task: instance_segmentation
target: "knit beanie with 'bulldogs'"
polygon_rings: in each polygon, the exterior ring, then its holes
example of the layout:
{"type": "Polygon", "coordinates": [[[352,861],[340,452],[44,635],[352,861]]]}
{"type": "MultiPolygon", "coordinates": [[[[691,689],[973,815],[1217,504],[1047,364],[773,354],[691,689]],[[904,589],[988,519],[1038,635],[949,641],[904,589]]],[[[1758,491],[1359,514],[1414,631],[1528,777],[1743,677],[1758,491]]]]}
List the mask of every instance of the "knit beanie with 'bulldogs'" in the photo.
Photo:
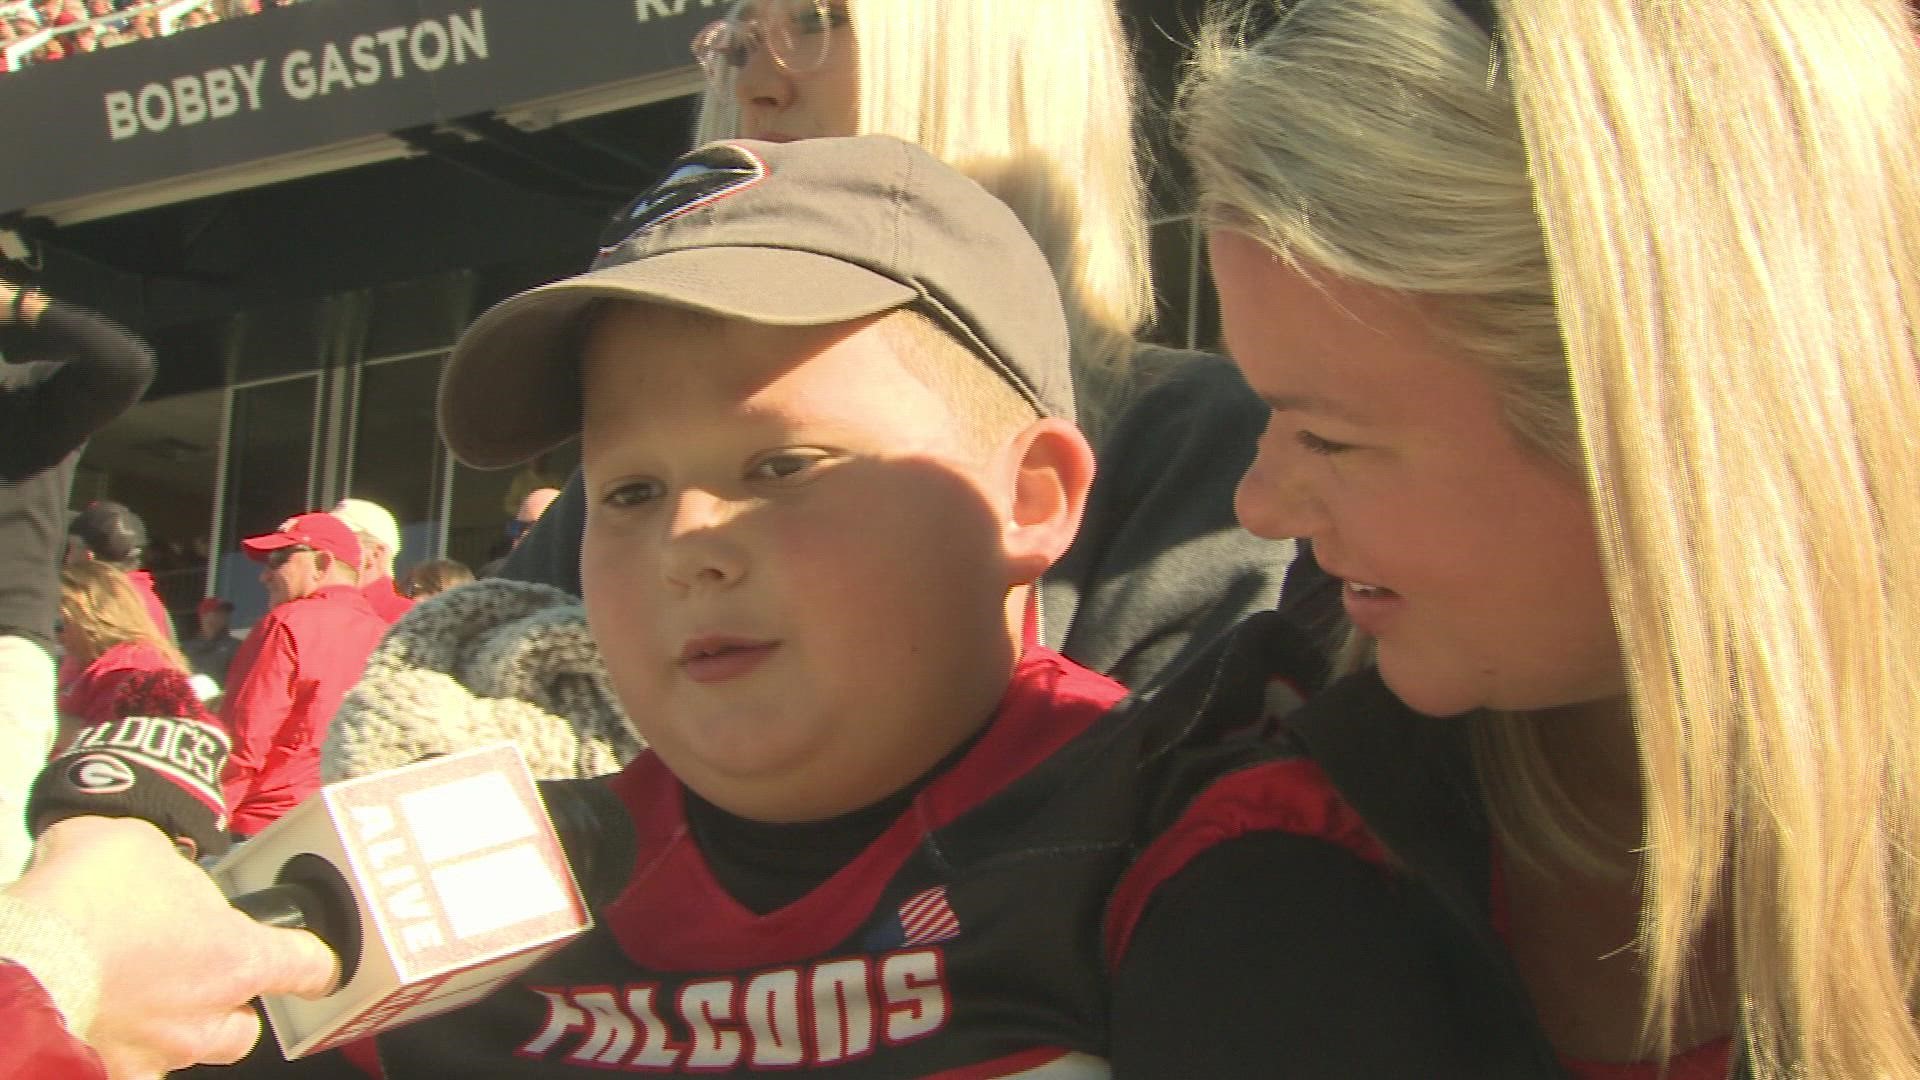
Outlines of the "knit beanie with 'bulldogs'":
{"type": "Polygon", "coordinates": [[[612,691],[579,599],[546,585],[490,579],[463,585],[417,603],[390,630],[331,723],[322,756],[322,778],[331,782],[405,765],[426,757],[504,741],[517,743],[537,779],[585,778],[617,771],[642,749],[612,691]]]}
{"type": "Polygon", "coordinates": [[[62,818],[86,815],[141,818],[161,829],[192,857],[219,855],[229,847],[226,810],[219,782],[231,749],[228,734],[205,710],[184,672],[162,669],[131,673],[117,688],[110,707],[114,718],[83,729],[46,765],[31,789],[27,811],[30,831],[36,835],[62,818]]]}

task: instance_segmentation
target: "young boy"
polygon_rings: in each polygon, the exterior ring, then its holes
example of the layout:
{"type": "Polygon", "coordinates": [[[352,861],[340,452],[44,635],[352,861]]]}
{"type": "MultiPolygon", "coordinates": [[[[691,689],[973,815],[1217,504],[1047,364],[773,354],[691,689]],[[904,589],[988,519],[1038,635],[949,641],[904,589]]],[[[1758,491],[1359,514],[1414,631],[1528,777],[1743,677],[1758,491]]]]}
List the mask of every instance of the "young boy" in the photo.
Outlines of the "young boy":
{"type": "Polygon", "coordinates": [[[1071,543],[1092,473],[1091,450],[1073,422],[1066,328],[1048,266],[1012,213],[984,190],[906,142],[868,136],[781,144],[716,143],[689,154],[615,224],[590,272],[507,300],[476,321],[453,353],[440,394],[442,429],[455,453],[474,466],[509,467],[580,434],[590,510],[582,556],[587,616],[618,697],[651,748],[615,777],[547,786],[557,818],[593,820],[591,849],[572,852],[597,928],[489,1000],[377,1039],[385,1078],[801,1070],[840,1077],[1106,1075],[1104,903],[1137,846],[1142,725],[1101,719],[1124,694],[1118,685],[1036,645],[1027,622],[1029,586],[1071,543]]]}

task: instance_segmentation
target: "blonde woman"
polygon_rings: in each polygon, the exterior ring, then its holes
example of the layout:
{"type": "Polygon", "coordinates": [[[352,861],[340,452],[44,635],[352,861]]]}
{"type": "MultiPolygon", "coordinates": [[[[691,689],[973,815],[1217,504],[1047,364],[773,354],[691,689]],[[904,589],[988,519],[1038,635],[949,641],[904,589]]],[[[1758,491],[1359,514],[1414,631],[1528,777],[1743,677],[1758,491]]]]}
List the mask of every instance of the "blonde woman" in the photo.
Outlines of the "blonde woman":
{"type": "MultiPolygon", "coordinates": [[[[1131,128],[1135,79],[1113,0],[746,0],[696,35],[692,49],[708,77],[696,137],[784,140],[881,132],[918,143],[981,182],[1011,206],[1047,255],[1069,312],[1079,415],[1099,453],[1100,469],[1078,543],[1042,580],[1037,612],[1041,642],[1131,687],[1149,684],[1185,651],[1276,602],[1293,547],[1251,537],[1232,522],[1232,487],[1251,456],[1263,413],[1229,365],[1214,357],[1138,343],[1151,311],[1144,190],[1131,128]]],[[[555,585],[576,594],[583,505],[578,478],[511,557],[502,575],[555,585]]]]}
{"type": "MultiPolygon", "coordinates": [[[[1283,1075],[1851,1078],[1920,1076],[1920,1037],[1912,1012],[1920,966],[1919,745],[1920,611],[1911,563],[1920,549],[1920,365],[1915,338],[1920,312],[1920,61],[1902,0],[1510,0],[1296,0],[1241,46],[1218,36],[1202,49],[1183,105],[1231,351],[1273,412],[1238,507],[1254,532],[1312,539],[1372,657],[1287,724],[1297,756],[1270,768],[1262,799],[1294,816],[1174,870],[1192,888],[1237,881],[1240,902],[1146,909],[1140,924],[1206,944],[1155,973],[1178,986],[1232,980],[1257,988],[1222,1025],[1263,1025],[1278,1061],[1306,1046],[1309,1065],[1283,1075]],[[1424,1062],[1374,1046],[1438,1024],[1462,1036],[1424,1062]]],[[[1185,1057],[1181,1075],[1272,1075],[1278,1070],[1185,1057]]],[[[1141,1007],[1122,999],[1115,1028],[1125,1034],[1141,1007]]]]}
{"type": "Polygon", "coordinates": [[[143,600],[124,572],[102,562],[80,562],[62,568],[59,637],[63,652],[63,679],[59,693],[60,727],[55,752],[83,728],[120,719],[125,713],[118,707],[129,679],[139,676],[145,685],[155,673],[176,676],[182,699],[177,706],[196,718],[206,715],[189,682],[191,668],[177,646],[159,634],[148,615],[143,600]]]}

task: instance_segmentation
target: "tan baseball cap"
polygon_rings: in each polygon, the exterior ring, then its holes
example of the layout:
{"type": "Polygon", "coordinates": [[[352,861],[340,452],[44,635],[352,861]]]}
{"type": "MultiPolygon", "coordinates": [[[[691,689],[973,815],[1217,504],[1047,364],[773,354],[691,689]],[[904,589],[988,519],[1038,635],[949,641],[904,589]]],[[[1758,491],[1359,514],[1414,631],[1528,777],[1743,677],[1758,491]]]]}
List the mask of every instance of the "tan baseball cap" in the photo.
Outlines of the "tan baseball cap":
{"type": "Polygon", "coordinates": [[[766,325],[811,326],[844,322],[907,306],[926,314],[1010,383],[1043,415],[1074,418],[1067,326],[1053,276],[1043,256],[1012,211],[986,190],[916,146],[891,137],[874,135],[776,144],[736,139],[705,145],[677,159],[664,179],[637,198],[611,223],[589,271],[509,298],[484,313],[462,334],[443,374],[438,405],[441,432],[456,458],[476,468],[502,468],[524,462],[578,434],[582,423],[578,363],[580,316],[595,300],[609,298],[664,304],[766,325]]]}

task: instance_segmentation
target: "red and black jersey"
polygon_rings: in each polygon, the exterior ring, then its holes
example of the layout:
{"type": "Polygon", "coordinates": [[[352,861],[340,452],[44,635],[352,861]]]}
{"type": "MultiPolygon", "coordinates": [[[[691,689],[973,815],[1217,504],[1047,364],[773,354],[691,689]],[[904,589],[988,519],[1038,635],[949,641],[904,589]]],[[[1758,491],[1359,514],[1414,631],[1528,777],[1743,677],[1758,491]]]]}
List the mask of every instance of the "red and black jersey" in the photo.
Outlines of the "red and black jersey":
{"type": "Polygon", "coordinates": [[[608,781],[568,781],[547,785],[548,801],[562,821],[597,800],[620,827],[593,827],[594,847],[575,862],[598,918],[596,929],[485,1002],[378,1038],[380,1064],[386,1077],[602,1075],[608,1072],[711,1073],[787,1070],[849,1078],[1105,1077],[1110,984],[1101,931],[1108,896],[1158,814],[1149,795],[1164,795],[1151,760],[1184,730],[1179,710],[1116,705],[1122,688],[1048,651],[1030,647],[990,728],[920,789],[849,862],[787,904],[756,914],[722,887],[687,815],[688,794],[650,753],[608,781]]]}

